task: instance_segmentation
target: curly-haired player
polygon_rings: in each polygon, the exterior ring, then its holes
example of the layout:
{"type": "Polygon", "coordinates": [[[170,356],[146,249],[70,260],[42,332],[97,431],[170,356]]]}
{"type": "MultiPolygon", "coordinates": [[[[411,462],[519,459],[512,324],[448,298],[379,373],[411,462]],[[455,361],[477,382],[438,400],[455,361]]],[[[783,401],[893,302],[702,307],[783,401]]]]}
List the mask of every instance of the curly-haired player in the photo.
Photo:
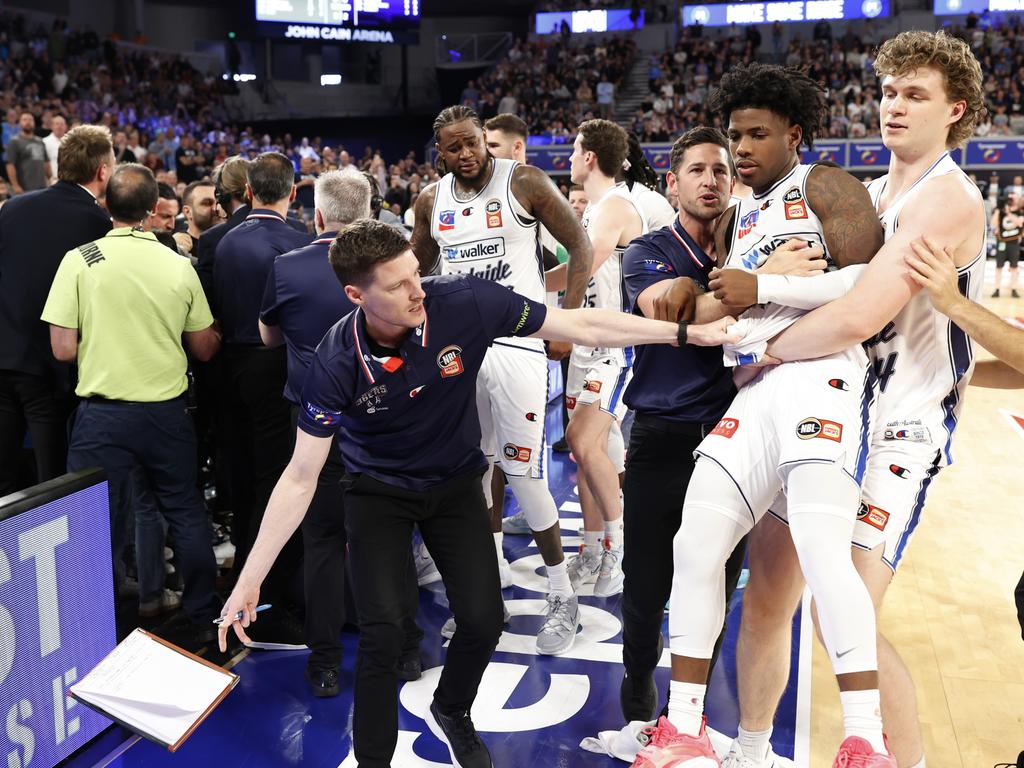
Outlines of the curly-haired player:
{"type": "MultiPolygon", "coordinates": [[[[670,613],[672,668],[668,713],[651,732],[649,745],[639,753],[633,768],[708,768],[719,765],[703,725],[704,702],[709,662],[724,616],[724,564],[736,545],[761,519],[781,490],[787,494],[790,529],[801,568],[818,603],[823,637],[840,687],[847,735],[839,754],[859,737],[871,746],[863,766],[897,768],[883,741],[878,689],[874,613],[871,599],[851,560],[850,543],[859,503],[858,479],[866,446],[866,354],[858,344],[825,358],[762,369],[741,389],[724,417],[696,449],[698,459],[686,492],[681,525],[674,539],[674,571],[670,613]]],[[[824,107],[820,87],[800,72],[755,63],[729,71],[710,102],[728,126],[729,146],[738,175],[753,191],[724,216],[717,251],[728,254],[724,269],[712,275],[712,285],[730,303],[714,307],[714,296],[700,297],[696,312],[743,312],[744,343],[726,351],[726,365],[741,366],[759,363],[769,340],[797,320],[804,312],[775,303],[758,303],[756,271],[768,270],[772,255],[800,240],[819,250],[832,268],[866,263],[882,245],[882,231],[866,190],[857,180],[839,168],[800,164],[799,150],[820,126],[824,107]]],[[[852,284],[851,270],[839,269],[831,279],[852,284]]],[[[739,766],[740,753],[726,759],[739,766]]]]}

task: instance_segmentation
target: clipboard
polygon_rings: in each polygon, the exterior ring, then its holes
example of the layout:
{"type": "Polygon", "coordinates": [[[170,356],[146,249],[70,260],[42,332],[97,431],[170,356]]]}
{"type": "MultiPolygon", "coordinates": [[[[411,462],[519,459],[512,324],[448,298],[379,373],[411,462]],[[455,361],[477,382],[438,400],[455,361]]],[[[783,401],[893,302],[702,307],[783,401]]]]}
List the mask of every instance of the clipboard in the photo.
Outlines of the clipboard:
{"type": "Polygon", "coordinates": [[[68,691],[74,699],[131,731],[174,752],[180,747],[238,683],[239,676],[138,627],[68,691]]]}

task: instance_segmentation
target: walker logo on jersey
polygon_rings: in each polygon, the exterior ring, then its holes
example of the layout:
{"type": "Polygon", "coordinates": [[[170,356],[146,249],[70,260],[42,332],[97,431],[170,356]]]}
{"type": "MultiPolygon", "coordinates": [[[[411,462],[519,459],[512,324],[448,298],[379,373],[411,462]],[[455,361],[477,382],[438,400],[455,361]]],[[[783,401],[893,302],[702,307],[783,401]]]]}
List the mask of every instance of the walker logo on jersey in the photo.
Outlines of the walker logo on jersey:
{"type": "Polygon", "coordinates": [[[505,245],[503,237],[494,237],[477,241],[451,246],[443,247],[443,255],[448,262],[486,259],[505,256],[505,245]]]}
{"type": "Polygon", "coordinates": [[[862,502],[857,516],[859,520],[883,532],[889,520],[889,513],[882,509],[866,503],[862,502]]]}
{"type": "Polygon", "coordinates": [[[799,187],[794,186],[787,191],[782,198],[785,205],[785,217],[787,220],[804,219],[808,218],[806,205],[801,191],[799,187]]]}
{"type": "Polygon", "coordinates": [[[583,383],[583,389],[592,392],[596,393],[600,393],[602,388],[602,382],[598,381],[585,380],[583,383]]]}
{"type": "Polygon", "coordinates": [[[414,398],[418,396],[420,392],[424,389],[426,385],[422,385],[411,390],[410,389],[409,396],[410,398],[414,398]]]}
{"type": "Polygon", "coordinates": [[[843,380],[839,379],[831,379],[828,381],[828,385],[833,388],[843,391],[849,391],[849,387],[847,383],[843,380]]]}
{"type": "Polygon", "coordinates": [[[454,345],[449,345],[440,352],[437,357],[437,363],[441,371],[441,376],[444,378],[454,377],[464,372],[461,356],[462,351],[461,347],[454,345]]]}
{"type": "Polygon", "coordinates": [[[316,425],[327,427],[337,425],[340,421],[341,412],[326,410],[307,401],[305,404],[305,409],[307,414],[316,425]]]}
{"type": "Polygon", "coordinates": [[[514,445],[511,443],[506,443],[503,447],[503,454],[508,459],[525,463],[530,461],[532,453],[532,449],[514,445]]]}
{"type": "Polygon", "coordinates": [[[665,273],[674,273],[674,271],[670,264],[656,259],[644,259],[642,263],[642,269],[646,271],[665,273]]]}
{"type": "Polygon", "coordinates": [[[487,201],[485,209],[487,216],[487,228],[502,228],[502,218],[501,211],[502,205],[500,200],[495,198],[487,201]]]}
{"type": "Polygon", "coordinates": [[[721,436],[728,439],[732,437],[738,429],[739,423],[738,419],[726,418],[722,418],[715,427],[709,434],[721,436]]]}
{"type": "Polygon", "coordinates": [[[760,211],[755,209],[741,218],[739,225],[738,238],[742,238],[749,234],[753,231],[758,219],[760,211]]]}
{"type": "Polygon", "coordinates": [[[898,477],[904,479],[908,478],[910,474],[908,469],[902,467],[894,464],[889,464],[889,471],[898,477]]]}
{"type": "Polygon", "coordinates": [[[447,231],[455,228],[455,210],[444,210],[439,213],[439,231],[447,231]]]}

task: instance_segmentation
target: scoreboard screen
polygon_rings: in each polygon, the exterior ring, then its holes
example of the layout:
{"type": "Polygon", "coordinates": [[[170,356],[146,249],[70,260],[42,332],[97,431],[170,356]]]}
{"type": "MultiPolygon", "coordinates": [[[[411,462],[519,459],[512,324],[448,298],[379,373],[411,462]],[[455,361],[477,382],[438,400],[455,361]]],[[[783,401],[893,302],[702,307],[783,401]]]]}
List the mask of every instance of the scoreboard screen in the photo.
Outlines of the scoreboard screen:
{"type": "Polygon", "coordinates": [[[420,0],[255,0],[255,16],[260,28],[268,36],[285,38],[345,42],[417,43],[420,21],[420,0]]]}

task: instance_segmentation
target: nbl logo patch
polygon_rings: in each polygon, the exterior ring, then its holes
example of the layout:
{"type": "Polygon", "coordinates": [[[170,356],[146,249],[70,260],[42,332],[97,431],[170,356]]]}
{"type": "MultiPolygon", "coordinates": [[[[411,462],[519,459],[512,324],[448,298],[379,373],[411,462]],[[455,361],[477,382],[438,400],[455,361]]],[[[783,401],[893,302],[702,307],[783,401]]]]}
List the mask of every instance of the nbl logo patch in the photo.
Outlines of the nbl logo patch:
{"type": "Polygon", "coordinates": [[[511,443],[506,443],[503,447],[503,455],[508,459],[525,463],[530,461],[532,453],[532,449],[515,445],[511,443]]]}
{"type": "Polygon", "coordinates": [[[502,205],[499,199],[494,198],[487,201],[485,209],[488,228],[502,228],[502,216],[501,211],[502,205]]]}
{"type": "Polygon", "coordinates": [[[583,389],[592,392],[596,393],[600,393],[602,388],[602,382],[598,381],[586,380],[583,384],[583,389]]]}
{"type": "Polygon", "coordinates": [[[797,426],[796,431],[799,438],[805,440],[816,438],[828,439],[837,442],[842,442],[843,426],[836,422],[822,419],[812,418],[808,418],[801,421],[797,426]]]}
{"type": "Polygon", "coordinates": [[[858,520],[863,522],[875,528],[880,531],[884,531],[889,519],[889,513],[882,509],[866,503],[862,502],[857,516],[858,520]]]}
{"type": "Polygon", "coordinates": [[[464,368],[461,358],[462,348],[455,345],[449,345],[440,352],[437,357],[437,363],[441,371],[442,378],[448,378],[456,376],[464,372],[464,368]]]}

